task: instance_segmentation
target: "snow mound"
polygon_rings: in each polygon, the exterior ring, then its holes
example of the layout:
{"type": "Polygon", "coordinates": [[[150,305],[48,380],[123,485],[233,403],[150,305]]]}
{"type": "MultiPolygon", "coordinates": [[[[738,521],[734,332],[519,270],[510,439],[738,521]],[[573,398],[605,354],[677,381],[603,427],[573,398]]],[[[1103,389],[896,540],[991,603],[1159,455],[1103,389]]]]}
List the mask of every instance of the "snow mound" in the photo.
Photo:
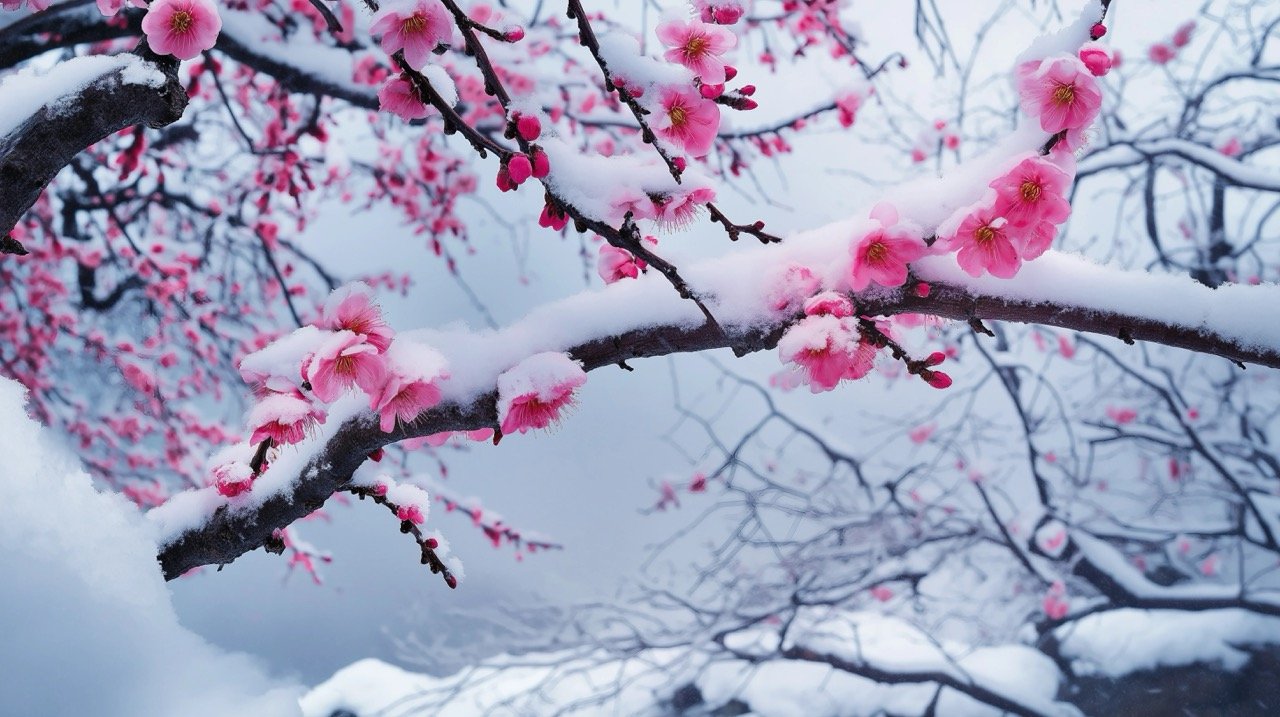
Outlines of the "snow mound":
{"type": "Polygon", "coordinates": [[[24,412],[25,390],[12,380],[0,379],[0,491],[0,574],[5,576],[0,598],[0,631],[3,638],[0,666],[4,687],[0,692],[0,715],[95,715],[99,717],[169,716],[208,717],[238,714],[272,717],[298,715],[296,689],[269,681],[250,657],[220,651],[179,624],[156,559],[156,547],[138,510],[118,495],[98,493],[74,457],[24,412]]]}

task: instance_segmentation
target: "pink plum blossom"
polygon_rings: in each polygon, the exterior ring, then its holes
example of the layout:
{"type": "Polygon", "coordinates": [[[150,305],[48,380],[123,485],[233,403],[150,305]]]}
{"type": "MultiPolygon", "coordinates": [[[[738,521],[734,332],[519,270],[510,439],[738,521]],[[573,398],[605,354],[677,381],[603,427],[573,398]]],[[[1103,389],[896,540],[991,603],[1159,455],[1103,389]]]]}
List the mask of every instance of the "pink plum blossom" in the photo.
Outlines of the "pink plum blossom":
{"type": "Polygon", "coordinates": [[[778,343],[779,356],[784,363],[792,364],[799,370],[814,393],[831,390],[842,380],[860,378],[869,373],[874,364],[875,348],[861,340],[855,320],[828,315],[816,315],[806,317],[789,328],[778,343]]]}
{"type": "Polygon", "coordinates": [[[213,47],[221,29],[222,21],[212,0],[156,0],[150,6],[142,21],[142,29],[152,50],[160,55],[172,55],[180,60],[190,60],[213,47]]]}
{"type": "Polygon", "coordinates": [[[292,394],[271,393],[260,400],[249,413],[247,422],[252,428],[251,443],[257,444],[268,438],[272,439],[275,445],[281,446],[298,443],[304,438],[308,430],[316,424],[324,421],[325,413],[300,396],[292,394]]]}
{"type": "Polygon", "coordinates": [[[1151,62],[1155,64],[1162,65],[1169,63],[1175,57],[1176,53],[1172,47],[1164,43],[1155,43],[1148,48],[1148,57],[1151,62]]]}
{"type": "Polygon", "coordinates": [[[659,96],[660,109],[654,114],[653,127],[660,136],[695,157],[705,156],[710,150],[720,123],[720,112],[717,104],[704,98],[691,87],[668,86],[661,89],[659,96]]]}
{"type": "Polygon", "coordinates": [[[1081,129],[1091,123],[1101,107],[1101,93],[1096,79],[1078,57],[1071,56],[1056,56],[1037,62],[1024,63],[1018,70],[1018,86],[1022,108],[1028,115],[1039,118],[1041,127],[1045,132],[1056,133],[1071,129],[1081,129]]]}
{"type": "Polygon", "coordinates": [[[395,333],[385,322],[380,309],[374,301],[373,290],[365,283],[355,282],[341,287],[331,293],[323,309],[320,323],[323,328],[335,331],[346,330],[362,336],[380,352],[385,352],[391,345],[395,333]]]}
{"type": "Polygon", "coordinates": [[[660,41],[669,48],[664,55],[666,60],[684,65],[690,70],[706,85],[717,85],[726,82],[725,64],[722,56],[737,45],[737,37],[731,31],[696,20],[685,21],[674,20],[658,24],[656,32],[660,41]]]}
{"type": "MultiPolygon", "coordinates": [[[[146,4],[145,0],[97,0],[96,4],[100,12],[106,17],[112,17],[119,13],[126,5],[139,8],[145,8],[146,4]]],[[[6,4],[1,2],[0,4],[6,4]]]]}
{"type": "Polygon", "coordinates": [[[828,315],[840,318],[853,316],[855,312],[853,304],[848,297],[833,291],[824,291],[809,298],[804,304],[804,311],[807,316],[828,315]]]}
{"type": "Polygon", "coordinates": [[[384,362],[376,346],[368,342],[365,336],[346,330],[331,334],[319,347],[308,363],[304,373],[316,397],[325,402],[331,402],[354,384],[371,396],[380,391],[385,375],[384,362]]]}
{"type": "Polygon", "coordinates": [[[428,109],[415,88],[402,74],[390,79],[378,90],[379,106],[381,110],[393,113],[406,121],[424,118],[428,116],[428,109]]]}
{"type": "Polygon", "coordinates": [[[928,251],[917,230],[900,223],[896,209],[887,203],[882,203],[873,208],[872,219],[876,226],[855,239],[849,249],[853,257],[850,286],[855,291],[863,291],[873,282],[886,287],[900,286],[906,282],[909,263],[923,257],[928,251]]]}
{"type": "Polygon", "coordinates": [[[715,191],[708,187],[697,187],[685,192],[666,195],[653,202],[655,210],[655,218],[661,227],[667,230],[675,230],[682,229],[688,226],[698,214],[698,210],[706,204],[715,200],[715,191]]]}
{"type": "Polygon", "coordinates": [[[1051,160],[1035,155],[1026,157],[1009,171],[992,181],[989,186],[997,192],[996,212],[1005,218],[1015,228],[1027,227],[1043,221],[1061,225],[1070,216],[1071,207],[1065,196],[1071,185],[1071,177],[1051,160]]]}
{"type": "Polygon", "coordinates": [[[1010,278],[1016,274],[1022,263],[1011,233],[1009,222],[995,210],[994,197],[989,195],[988,200],[961,211],[961,219],[955,229],[940,236],[941,244],[957,254],[957,262],[961,268],[972,276],[981,276],[985,271],[1001,278],[1010,278]]]}
{"type": "Polygon", "coordinates": [[[575,390],[586,382],[586,375],[580,364],[562,353],[546,352],[528,357],[501,375],[498,381],[498,413],[502,433],[524,433],[529,430],[547,428],[559,418],[563,409],[572,404],[575,390]]]}
{"type": "Polygon", "coordinates": [[[410,422],[423,412],[439,403],[441,399],[440,382],[448,377],[447,363],[441,354],[429,347],[401,339],[393,344],[387,353],[385,381],[377,391],[370,393],[370,408],[379,413],[381,431],[388,432],[394,430],[397,421],[410,422]]]}
{"type": "Polygon", "coordinates": [[[1112,66],[1112,55],[1101,43],[1091,42],[1081,47],[1078,54],[1081,61],[1094,76],[1104,76],[1109,72],[1112,66]]]}
{"type": "Polygon", "coordinates": [[[230,461],[216,466],[212,472],[213,485],[219,494],[228,498],[237,496],[249,490],[252,486],[255,476],[250,466],[240,461],[230,461]]]}
{"type": "Polygon", "coordinates": [[[637,258],[628,251],[605,244],[600,249],[597,264],[597,271],[606,284],[611,284],[626,278],[636,279],[646,266],[644,261],[637,258]]]}
{"type": "Polygon", "coordinates": [[[370,29],[371,34],[381,36],[380,45],[388,55],[403,50],[405,60],[413,69],[421,69],[426,63],[429,56],[437,46],[447,43],[451,34],[451,21],[447,11],[438,0],[394,0],[383,5],[381,10],[375,14],[370,29]]]}

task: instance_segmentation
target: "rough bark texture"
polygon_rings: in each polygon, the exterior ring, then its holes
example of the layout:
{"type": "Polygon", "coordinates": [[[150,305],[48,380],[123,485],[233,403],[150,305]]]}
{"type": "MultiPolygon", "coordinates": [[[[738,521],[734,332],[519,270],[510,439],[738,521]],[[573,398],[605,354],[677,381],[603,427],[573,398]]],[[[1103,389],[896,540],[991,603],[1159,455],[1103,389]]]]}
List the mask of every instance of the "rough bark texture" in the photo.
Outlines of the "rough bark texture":
{"type": "Polygon", "coordinates": [[[6,236],[38,198],[50,181],[78,154],[95,143],[120,130],[140,124],[155,128],[166,126],[180,119],[187,104],[187,95],[177,78],[177,62],[158,58],[143,49],[139,53],[164,73],[166,82],[159,87],[126,83],[120,70],[105,75],[73,96],[62,98],[57,111],[45,106],[10,134],[0,138],[0,236],[6,236]]]}

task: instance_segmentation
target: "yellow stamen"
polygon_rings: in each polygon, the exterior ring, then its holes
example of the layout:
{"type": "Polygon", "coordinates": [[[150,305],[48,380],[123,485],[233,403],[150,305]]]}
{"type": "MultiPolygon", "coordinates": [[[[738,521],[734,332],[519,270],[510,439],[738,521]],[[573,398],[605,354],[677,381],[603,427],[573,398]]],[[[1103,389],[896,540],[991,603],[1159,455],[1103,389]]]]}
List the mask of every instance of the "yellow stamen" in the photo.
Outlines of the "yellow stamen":
{"type": "Polygon", "coordinates": [[[706,37],[700,36],[693,36],[688,41],[685,47],[685,54],[690,57],[699,57],[707,51],[710,45],[710,41],[706,37]]]}
{"type": "Polygon", "coordinates": [[[1021,186],[1021,195],[1025,202],[1035,202],[1039,197],[1042,191],[1040,185],[1031,181],[1025,181],[1021,186]]]}
{"type": "Polygon", "coordinates": [[[420,11],[407,18],[402,21],[402,30],[407,33],[417,33],[423,31],[427,25],[427,19],[420,11]]]}
{"type": "Polygon", "coordinates": [[[672,106],[668,111],[668,116],[672,126],[676,128],[682,127],[686,124],[688,119],[686,110],[681,106],[672,106]]]}
{"type": "Polygon", "coordinates": [[[866,258],[869,263],[878,263],[882,261],[888,252],[883,243],[879,241],[875,241],[868,246],[866,252],[866,258]]]}
{"type": "Polygon", "coordinates": [[[979,244],[984,246],[990,243],[995,239],[996,233],[989,225],[983,225],[973,232],[975,239],[979,244]]]}
{"type": "Polygon", "coordinates": [[[1053,93],[1053,98],[1056,103],[1060,105],[1067,105],[1073,103],[1075,98],[1075,89],[1073,85],[1067,84],[1059,84],[1053,93]]]}
{"type": "Polygon", "coordinates": [[[170,24],[171,31],[178,33],[185,33],[189,31],[194,24],[194,19],[189,11],[182,10],[178,10],[171,15],[170,24]]]}

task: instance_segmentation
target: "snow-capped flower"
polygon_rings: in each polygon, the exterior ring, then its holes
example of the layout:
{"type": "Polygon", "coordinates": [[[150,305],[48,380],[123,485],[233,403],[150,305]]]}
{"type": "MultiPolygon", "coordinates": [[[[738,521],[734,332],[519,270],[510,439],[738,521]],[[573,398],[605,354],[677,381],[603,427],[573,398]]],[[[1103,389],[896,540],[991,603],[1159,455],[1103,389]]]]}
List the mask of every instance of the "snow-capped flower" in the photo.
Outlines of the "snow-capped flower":
{"type": "Polygon", "coordinates": [[[438,383],[448,377],[447,363],[443,356],[432,348],[401,339],[391,346],[386,357],[386,379],[378,390],[370,393],[370,408],[379,412],[381,430],[386,433],[394,430],[397,420],[404,422],[412,421],[421,413],[439,403],[442,398],[438,383]]]}
{"type": "Polygon", "coordinates": [[[213,47],[221,29],[222,21],[212,0],[155,0],[148,9],[141,26],[151,50],[162,55],[172,55],[180,60],[190,60],[213,47]]]}
{"type": "Polygon", "coordinates": [[[354,282],[338,288],[331,293],[322,310],[321,327],[335,331],[346,330],[362,336],[380,352],[385,352],[391,345],[395,333],[386,323],[378,306],[375,302],[373,289],[361,282],[354,282]]]}
{"type": "Polygon", "coordinates": [[[402,0],[385,3],[375,16],[370,27],[371,34],[381,36],[380,43],[382,48],[388,55],[403,50],[405,60],[413,69],[421,69],[434,49],[449,40],[451,32],[451,21],[447,11],[437,0],[402,0]]]}
{"type": "Polygon", "coordinates": [[[703,98],[694,88],[667,86],[659,92],[659,111],[655,113],[653,124],[655,131],[666,140],[678,146],[693,157],[701,157],[708,153],[714,141],[720,122],[720,113],[717,103],[703,98]]]}
{"type": "Polygon", "coordinates": [[[325,420],[325,412],[300,396],[281,393],[272,393],[262,398],[250,411],[246,421],[252,429],[250,443],[257,444],[270,437],[276,445],[286,445],[300,442],[311,427],[325,420]]]}
{"type": "Polygon", "coordinates": [[[381,389],[385,373],[384,362],[376,346],[366,340],[365,336],[346,330],[334,333],[321,344],[306,366],[305,375],[316,397],[325,402],[333,401],[353,384],[371,396],[381,389]]]}
{"type": "Polygon", "coordinates": [[[706,85],[723,84],[726,80],[725,63],[721,56],[736,46],[737,38],[732,31],[696,20],[685,21],[671,20],[658,25],[656,32],[660,41],[669,48],[664,55],[666,60],[684,65],[690,70],[706,85]]]}
{"type": "Polygon", "coordinates": [[[378,91],[379,108],[384,111],[391,112],[406,121],[428,117],[428,109],[416,90],[413,86],[402,74],[388,80],[378,91]]]}
{"type": "Polygon", "coordinates": [[[225,497],[234,497],[248,491],[252,486],[255,476],[250,466],[240,461],[230,461],[216,466],[212,472],[213,485],[219,494],[225,497]]]}
{"type": "Polygon", "coordinates": [[[715,200],[715,191],[708,187],[696,187],[684,192],[677,192],[661,196],[653,201],[655,213],[654,218],[662,229],[674,231],[686,228],[697,216],[702,206],[715,200]]]}
{"type": "Polygon", "coordinates": [[[730,25],[737,23],[745,13],[741,0],[693,0],[692,4],[703,22],[730,25]]]}
{"type": "Polygon", "coordinates": [[[771,287],[768,296],[769,307],[778,312],[790,312],[800,308],[805,300],[817,293],[821,287],[821,282],[809,267],[793,262],[780,269],[770,283],[771,287]]]}
{"type": "Polygon", "coordinates": [[[498,412],[501,430],[507,434],[548,427],[559,418],[562,410],[573,402],[574,391],[586,382],[586,375],[580,364],[562,353],[546,352],[528,357],[501,375],[498,380],[498,412]]]}
{"type": "Polygon", "coordinates": [[[793,365],[799,370],[814,393],[833,389],[841,380],[861,378],[869,373],[874,364],[875,347],[861,340],[856,324],[852,319],[826,315],[817,315],[806,317],[789,328],[777,344],[781,361],[793,365]]]}
{"type": "Polygon", "coordinates": [[[929,250],[920,237],[918,231],[900,222],[896,209],[888,203],[881,203],[872,210],[872,219],[878,226],[855,239],[849,248],[853,258],[851,273],[851,288],[855,291],[863,291],[873,281],[881,286],[892,287],[900,286],[906,282],[909,262],[918,260],[929,250]]]}
{"type": "Polygon", "coordinates": [[[810,297],[804,304],[804,311],[807,316],[828,315],[840,318],[848,317],[854,315],[854,305],[845,295],[832,291],[825,291],[810,297]]]}
{"type": "Polygon", "coordinates": [[[1022,108],[1028,115],[1039,118],[1041,127],[1045,132],[1056,133],[1071,129],[1080,129],[1091,123],[1100,109],[1101,95],[1096,79],[1078,57],[1072,56],[1056,56],[1037,62],[1027,62],[1018,68],[1018,86],[1022,108]]]}

